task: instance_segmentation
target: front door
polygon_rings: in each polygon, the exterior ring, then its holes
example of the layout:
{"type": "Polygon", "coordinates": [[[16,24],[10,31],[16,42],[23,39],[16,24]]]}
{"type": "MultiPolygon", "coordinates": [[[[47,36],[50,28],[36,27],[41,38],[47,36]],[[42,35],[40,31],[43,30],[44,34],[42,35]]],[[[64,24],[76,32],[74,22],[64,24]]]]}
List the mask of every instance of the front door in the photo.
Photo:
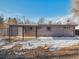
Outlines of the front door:
{"type": "Polygon", "coordinates": [[[22,36],[22,27],[18,27],[18,36],[22,36]]]}

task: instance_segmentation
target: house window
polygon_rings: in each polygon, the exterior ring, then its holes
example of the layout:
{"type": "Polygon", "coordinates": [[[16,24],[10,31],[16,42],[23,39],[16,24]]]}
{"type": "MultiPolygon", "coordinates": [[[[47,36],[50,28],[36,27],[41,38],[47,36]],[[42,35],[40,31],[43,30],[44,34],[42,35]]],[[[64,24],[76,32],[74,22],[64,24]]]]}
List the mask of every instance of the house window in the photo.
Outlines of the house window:
{"type": "Polygon", "coordinates": [[[51,27],[47,27],[47,30],[50,31],[51,31],[51,27]]]}
{"type": "Polygon", "coordinates": [[[39,29],[41,29],[41,26],[36,27],[39,29]]]}
{"type": "Polygon", "coordinates": [[[64,29],[70,29],[70,27],[69,26],[65,26],[64,29]]]}
{"type": "Polygon", "coordinates": [[[30,30],[33,30],[33,27],[30,27],[30,30]]]}

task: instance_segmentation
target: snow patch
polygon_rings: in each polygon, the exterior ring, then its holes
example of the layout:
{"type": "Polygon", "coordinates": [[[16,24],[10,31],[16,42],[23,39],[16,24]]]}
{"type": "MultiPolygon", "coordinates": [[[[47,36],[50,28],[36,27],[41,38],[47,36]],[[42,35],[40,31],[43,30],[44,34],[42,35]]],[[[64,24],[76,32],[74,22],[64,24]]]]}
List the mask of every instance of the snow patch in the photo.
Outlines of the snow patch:
{"type": "Polygon", "coordinates": [[[70,46],[79,44],[79,39],[78,41],[79,37],[39,37],[38,40],[34,40],[26,41],[19,41],[11,43],[2,47],[1,49],[9,49],[19,44],[21,44],[23,46],[19,49],[34,49],[40,46],[44,46],[46,44],[49,48],[50,51],[51,49],[54,50],[60,49],[66,47],[70,47],[70,46]]]}

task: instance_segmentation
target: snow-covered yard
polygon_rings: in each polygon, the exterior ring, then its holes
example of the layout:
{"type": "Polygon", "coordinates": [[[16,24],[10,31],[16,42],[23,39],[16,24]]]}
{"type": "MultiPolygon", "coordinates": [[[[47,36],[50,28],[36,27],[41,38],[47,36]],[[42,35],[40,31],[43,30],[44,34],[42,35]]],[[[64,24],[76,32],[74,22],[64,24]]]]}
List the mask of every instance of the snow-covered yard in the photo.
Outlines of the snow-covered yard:
{"type": "Polygon", "coordinates": [[[44,46],[44,45],[47,45],[49,47],[49,50],[57,50],[57,49],[60,49],[65,47],[68,47],[73,45],[76,45],[79,44],[79,37],[39,37],[38,40],[30,40],[30,41],[17,41],[17,42],[13,42],[13,43],[7,43],[7,41],[4,40],[2,40],[2,38],[0,39],[0,46],[2,46],[0,49],[9,49],[19,44],[21,44],[23,46],[20,49],[34,49],[40,46],[44,46]],[[7,43],[7,44],[6,44],[7,43]]]}

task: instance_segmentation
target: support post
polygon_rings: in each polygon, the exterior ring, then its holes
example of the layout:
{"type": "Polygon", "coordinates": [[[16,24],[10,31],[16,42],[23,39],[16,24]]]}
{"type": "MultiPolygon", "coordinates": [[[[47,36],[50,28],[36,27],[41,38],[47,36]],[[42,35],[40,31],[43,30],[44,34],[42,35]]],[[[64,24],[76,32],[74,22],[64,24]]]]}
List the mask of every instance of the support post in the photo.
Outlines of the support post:
{"type": "Polygon", "coordinates": [[[37,26],[36,27],[35,35],[36,37],[36,41],[37,39],[37,35],[38,37],[37,32],[37,26]]]}
{"type": "Polygon", "coordinates": [[[24,40],[24,25],[22,28],[22,40],[24,40]]]}
{"type": "Polygon", "coordinates": [[[10,24],[9,26],[9,43],[10,41],[10,24]]]}

